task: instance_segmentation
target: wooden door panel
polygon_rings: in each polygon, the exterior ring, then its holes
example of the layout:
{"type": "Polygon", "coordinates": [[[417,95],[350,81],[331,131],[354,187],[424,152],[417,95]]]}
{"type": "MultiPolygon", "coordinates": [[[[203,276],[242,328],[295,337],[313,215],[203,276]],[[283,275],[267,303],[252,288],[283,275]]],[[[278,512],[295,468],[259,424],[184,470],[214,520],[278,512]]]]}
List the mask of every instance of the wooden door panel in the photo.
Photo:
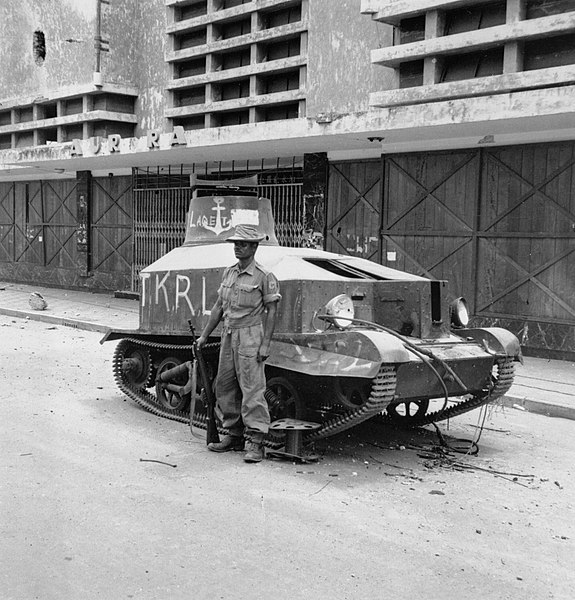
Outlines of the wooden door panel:
{"type": "Polygon", "coordinates": [[[14,187],[14,183],[0,183],[0,262],[12,262],[14,259],[15,226],[14,187]]]}
{"type": "Polygon", "coordinates": [[[379,238],[381,197],[381,161],[372,161],[331,163],[329,172],[326,249],[331,251],[379,261],[379,238]]]}
{"type": "Polygon", "coordinates": [[[43,182],[43,238],[44,262],[45,266],[60,269],[72,269],[76,268],[77,258],[76,247],[74,235],[76,230],[76,190],[77,182],[73,180],[64,180],[60,181],[49,181],[43,182]]]}
{"type": "Polygon", "coordinates": [[[28,263],[34,265],[42,266],[44,262],[42,243],[42,182],[37,181],[28,183],[15,183],[15,207],[14,224],[15,244],[14,263],[28,263]]]}
{"type": "Polygon", "coordinates": [[[91,271],[97,272],[101,278],[106,274],[129,279],[131,275],[132,261],[132,233],[133,229],[132,216],[133,211],[132,202],[132,177],[121,177],[99,178],[92,179],[92,209],[90,230],[91,234],[91,271]]]}
{"type": "Polygon", "coordinates": [[[473,299],[474,230],[476,217],[480,160],[478,150],[452,152],[385,156],[382,237],[382,260],[383,264],[420,275],[449,281],[448,296],[463,295],[473,299]]]}
{"type": "Polygon", "coordinates": [[[566,322],[573,321],[575,317],[575,239],[573,227],[575,223],[575,144],[568,143],[485,149],[482,190],[478,262],[477,313],[486,316],[522,318],[566,322]]]}

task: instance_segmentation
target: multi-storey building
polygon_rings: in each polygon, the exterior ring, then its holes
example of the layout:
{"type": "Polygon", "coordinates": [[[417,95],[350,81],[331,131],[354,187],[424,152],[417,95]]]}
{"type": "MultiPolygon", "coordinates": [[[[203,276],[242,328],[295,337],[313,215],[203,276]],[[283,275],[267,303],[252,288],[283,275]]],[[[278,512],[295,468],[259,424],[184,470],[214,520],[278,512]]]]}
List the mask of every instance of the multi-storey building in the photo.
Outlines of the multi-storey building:
{"type": "Polygon", "coordinates": [[[390,266],[451,281],[450,293],[466,295],[478,323],[498,323],[519,333],[527,350],[565,356],[575,355],[575,161],[575,0],[107,0],[6,0],[0,9],[3,34],[0,44],[0,278],[58,285],[138,291],[138,269],[181,241],[186,206],[193,189],[205,179],[249,178],[249,185],[272,198],[281,242],[292,245],[319,244],[330,250],[359,255],[390,266]]]}

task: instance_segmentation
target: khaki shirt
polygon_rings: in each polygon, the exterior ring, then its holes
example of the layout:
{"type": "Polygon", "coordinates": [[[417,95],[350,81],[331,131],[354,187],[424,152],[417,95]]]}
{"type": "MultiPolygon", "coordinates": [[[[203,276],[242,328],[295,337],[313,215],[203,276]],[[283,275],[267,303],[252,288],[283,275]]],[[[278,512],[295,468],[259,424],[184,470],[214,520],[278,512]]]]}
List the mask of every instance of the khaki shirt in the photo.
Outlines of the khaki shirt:
{"type": "Polygon", "coordinates": [[[234,329],[251,326],[262,322],[262,317],[266,304],[279,301],[281,297],[278,280],[272,273],[264,269],[260,264],[253,260],[244,270],[240,272],[239,262],[225,269],[221,284],[218,290],[218,299],[223,311],[225,328],[234,329]]]}

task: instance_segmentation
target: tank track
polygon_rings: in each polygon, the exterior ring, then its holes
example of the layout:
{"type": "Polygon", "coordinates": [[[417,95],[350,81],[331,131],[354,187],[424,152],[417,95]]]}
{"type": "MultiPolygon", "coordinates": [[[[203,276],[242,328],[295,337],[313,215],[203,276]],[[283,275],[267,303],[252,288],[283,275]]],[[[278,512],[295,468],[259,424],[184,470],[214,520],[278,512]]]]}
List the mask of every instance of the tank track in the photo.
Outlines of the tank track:
{"type": "MultiPolygon", "coordinates": [[[[408,427],[417,427],[433,423],[451,418],[472,410],[497,399],[504,395],[510,388],[514,379],[515,367],[513,358],[507,357],[496,360],[497,374],[494,379],[492,388],[483,394],[473,396],[469,399],[433,412],[427,413],[418,418],[409,418],[408,427]]],[[[383,420],[387,423],[391,422],[398,423],[387,414],[383,414],[383,420]]]]}
{"type": "MultiPolygon", "coordinates": [[[[113,357],[113,372],[115,381],[120,390],[144,409],[158,416],[184,423],[190,423],[189,413],[184,411],[168,410],[158,403],[155,395],[147,391],[145,388],[132,386],[125,378],[122,371],[122,363],[127,349],[133,344],[151,349],[164,350],[176,352],[187,351],[191,354],[192,350],[192,346],[168,344],[162,344],[154,342],[142,342],[141,340],[130,338],[123,338],[117,345],[113,357]]],[[[206,419],[205,415],[200,414],[194,417],[194,426],[206,428],[206,419]]]]}
{"type": "MultiPolygon", "coordinates": [[[[306,442],[312,441],[334,435],[357,425],[384,411],[395,395],[396,381],[396,372],[393,366],[381,366],[378,373],[373,380],[370,396],[365,403],[356,409],[337,416],[324,422],[320,428],[306,436],[306,442]]],[[[190,423],[189,412],[168,410],[159,404],[155,395],[149,392],[145,388],[132,386],[123,375],[122,364],[127,351],[131,345],[143,346],[149,349],[177,352],[187,351],[191,354],[192,346],[147,342],[133,338],[124,338],[117,344],[113,357],[113,371],[115,382],[120,390],[144,409],[158,416],[184,423],[190,423]]],[[[193,426],[202,429],[206,429],[206,414],[195,412],[193,418],[193,426]]],[[[266,438],[264,444],[270,448],[278,448],[284,444],[273,439],[266,438]]],[[[215,348],[220,344],[208,344],[207,348],[215,348]]],[[[220,433],[225,434],[226,430],[219,428],[220,433]]]]}
{"type": "Polygon", "coordinates": [[[394,398],[396,386],[396,371],[394,367],[387,365],[382,365],[373,381],[370,395],[366,402],[356,409],[347,413],[338,416],[322,424],[321,428],[311,433],[305,437],[305,441],[308,442],[334,435],[353,427],[381,413],[394,398]]]}

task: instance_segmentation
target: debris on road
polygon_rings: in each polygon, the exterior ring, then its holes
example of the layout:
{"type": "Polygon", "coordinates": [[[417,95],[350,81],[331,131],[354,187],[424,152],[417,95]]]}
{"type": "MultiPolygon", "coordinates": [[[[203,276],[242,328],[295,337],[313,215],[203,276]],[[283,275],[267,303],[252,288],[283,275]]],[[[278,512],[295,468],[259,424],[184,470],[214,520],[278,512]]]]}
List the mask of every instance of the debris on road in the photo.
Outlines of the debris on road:
{"type": "Polygon", "coordinates": [[[176,464],[172,464],[164,461],[152,459],[147,459],[139,458],[140,462],[151,462],[161,464],[175,468],[178,466],[176,464]]]}
{"type": "Polygon", "coordinates": [[[37,292],[31,292],[29,299],[29,303],[30,307],[34,310],[45,310],[49,304],[47,302],[41,294],[37,292]]]}

